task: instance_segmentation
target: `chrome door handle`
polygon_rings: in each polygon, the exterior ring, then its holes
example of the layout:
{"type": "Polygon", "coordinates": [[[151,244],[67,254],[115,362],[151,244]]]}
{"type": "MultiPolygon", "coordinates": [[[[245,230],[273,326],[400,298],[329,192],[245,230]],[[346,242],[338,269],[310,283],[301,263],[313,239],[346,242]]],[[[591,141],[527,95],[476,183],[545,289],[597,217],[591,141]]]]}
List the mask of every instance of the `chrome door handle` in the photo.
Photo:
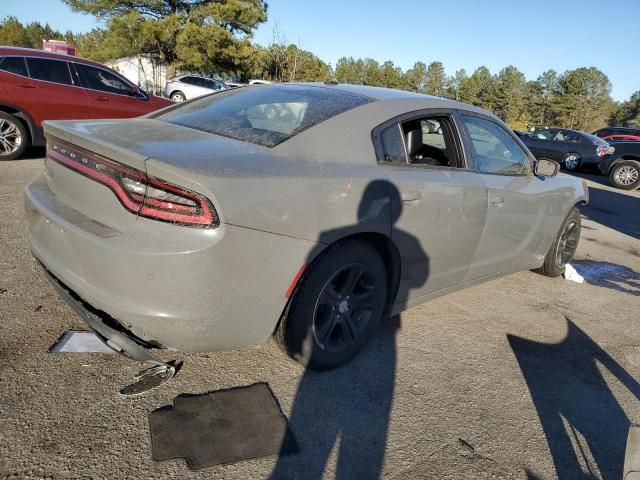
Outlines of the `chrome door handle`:
{"type": "Polygon", "coordinates": [[[491,205],[497,208],[499,208],[503,206],[504,204],[504,198],[500,197],[492,197],[491,200],[491,205]]]}
{"type": "Polygon", "coordinates": [[[24,88],[37,88],[36,85],[30,82],[21,82],[16,84],[19,85],[17,86],[24,88]]]}
{"type": "Polygon", "coordinates": [[[420,191],[409,191],[407,192],[403,192],[401,195],[401,199],[403,203],[414,202],[420,199],[422,195],[420,191]]]}
{"type": "Polygon", "coordinates": [[[107,97],[103,96],[93,96],[92,98],[97,101],[104,102],[108,102],[110,101],[107,97]]]}

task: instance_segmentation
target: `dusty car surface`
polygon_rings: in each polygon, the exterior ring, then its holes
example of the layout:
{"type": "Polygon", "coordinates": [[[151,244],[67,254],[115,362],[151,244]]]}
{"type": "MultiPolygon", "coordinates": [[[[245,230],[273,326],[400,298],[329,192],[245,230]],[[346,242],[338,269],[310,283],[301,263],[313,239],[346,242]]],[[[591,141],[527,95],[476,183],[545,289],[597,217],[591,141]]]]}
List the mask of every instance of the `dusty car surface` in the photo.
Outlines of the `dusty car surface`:
{"type": "Polygon", "coordinates": [[[571,177],[559,176],[556,162],[535,159],[519,139],[496,117],[478,108],[448,100],[395,90],[358,86],[311,84],[282,84],[234,89],[181,104],[143,118],[112,121],[46,121],[47,151],[44,173],[25,189],[31,249],[52,283],[97,333],[116,349],[137,359],[140,348],[159,347],[195,352],[237,348],[264,343],[274,334],[289,354],[310,368],[327,370],[347,362],[364,345],[382,316],[396,313],[440,295],[519,270],[534,269],[551,276],[560,275],[575,251],[580,233],[580,216],[574,206],[588,200],[586,185],[571,177]],[[279,115],[269,115],[276,104],[279,115]]]}

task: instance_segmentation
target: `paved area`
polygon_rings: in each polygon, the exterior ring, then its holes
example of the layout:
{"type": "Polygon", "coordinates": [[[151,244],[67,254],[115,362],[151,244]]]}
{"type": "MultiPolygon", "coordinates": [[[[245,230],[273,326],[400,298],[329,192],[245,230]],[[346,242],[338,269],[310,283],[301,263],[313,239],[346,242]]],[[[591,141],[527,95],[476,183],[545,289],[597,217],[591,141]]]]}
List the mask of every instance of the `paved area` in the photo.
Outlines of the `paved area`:
{"type": "Polygon", "coordinates": [[[335,372],[313,375],[286,358],[273,342],[259,349],[210,354],[165,356],[185,361],[177,378],[144,397],[124,400],[116,393],[141,367],[115,354],[48,354],[48,347],[67,329],[84,327],[36,271],[27,247],[22,199],[22,187],[41,170],[42,160],[34,159],[0,163],[0,478],[206,478],[211,479],[306,478],[370,478],[379,474],[388,479],[570,478],[621,478],[624,445],[628,424],[640,421],[640,223],[640,192],[623,192],[606,186],[605,177],[585,177],[591,186],[593,204],[584,210],[584,227],[576,266],[592,283],[580,284],[523,272],[450,295],[415,308],[384,324],[373,342],[355,362],[335,372]],[[151,456],[147,414],[180,394],[202,392],[268,381],[290,423],[302,451],[298,456],[258,459],[192,473],[180,459],[156,463],[151,456]]]}

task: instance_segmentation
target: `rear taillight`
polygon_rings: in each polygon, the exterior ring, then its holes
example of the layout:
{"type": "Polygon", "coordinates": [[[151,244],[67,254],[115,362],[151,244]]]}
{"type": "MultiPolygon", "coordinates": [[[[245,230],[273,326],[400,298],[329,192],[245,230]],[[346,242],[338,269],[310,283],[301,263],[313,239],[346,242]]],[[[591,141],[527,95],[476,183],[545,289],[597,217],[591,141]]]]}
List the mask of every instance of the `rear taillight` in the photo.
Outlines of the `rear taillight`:
{"type": "Polygon", "coordinates": [[[47,143],[47,158],[52,160],[105,186],[111,190],[126,209],[132,213],[148,218],[193,227],[211,228],[219,226],[219,220],[214,207],[206,197],[156,178],[148,177],[145,173],[57,139],[49,139],[47,143]]]}

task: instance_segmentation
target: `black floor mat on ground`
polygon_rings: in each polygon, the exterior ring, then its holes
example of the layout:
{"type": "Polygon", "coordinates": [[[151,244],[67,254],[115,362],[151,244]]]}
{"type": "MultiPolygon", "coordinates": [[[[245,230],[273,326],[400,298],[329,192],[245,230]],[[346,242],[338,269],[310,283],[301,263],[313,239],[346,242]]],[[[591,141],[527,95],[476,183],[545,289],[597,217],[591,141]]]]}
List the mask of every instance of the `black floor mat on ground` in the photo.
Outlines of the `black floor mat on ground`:
{"type": "Polygon", "coordinates": [[[292,454],[298,451],[297,445],[287,426],[286,420],[269,386],[265,382],[248,386],[216,391],[198,395],[181,394],[174,399],[174,406],[166,406],[155,410],[149,414],[149,421],[153,456],[155,460],[164,460],[184,457],[189,467],[195,469],[277,454],[292,454]]]}

